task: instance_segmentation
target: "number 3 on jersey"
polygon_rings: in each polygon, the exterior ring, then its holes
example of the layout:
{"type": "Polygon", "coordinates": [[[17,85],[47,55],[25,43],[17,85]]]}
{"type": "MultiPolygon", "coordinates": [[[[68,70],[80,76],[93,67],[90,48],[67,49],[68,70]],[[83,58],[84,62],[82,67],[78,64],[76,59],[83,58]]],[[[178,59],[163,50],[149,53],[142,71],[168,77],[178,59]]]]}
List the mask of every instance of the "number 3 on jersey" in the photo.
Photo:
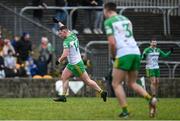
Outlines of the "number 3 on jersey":
{"type": "Polygon", "coordinates": [[[127,23],[118,23],[114,26],[116,31],[119,33],[124,32],[125,33],[125,37],[128,38],[129,38],[133,35],[131,25],[130,24],[126,22],[127,23]]]}
{"type": "Polygon", "coordinates": [[[132,36],[133,34],[132,33],[132,29],[130,27],[129,23],[125,23],[127,24],[122,24],[122,25],[126,32],[126,35],[124,35],[128,38],[132,36]]]}

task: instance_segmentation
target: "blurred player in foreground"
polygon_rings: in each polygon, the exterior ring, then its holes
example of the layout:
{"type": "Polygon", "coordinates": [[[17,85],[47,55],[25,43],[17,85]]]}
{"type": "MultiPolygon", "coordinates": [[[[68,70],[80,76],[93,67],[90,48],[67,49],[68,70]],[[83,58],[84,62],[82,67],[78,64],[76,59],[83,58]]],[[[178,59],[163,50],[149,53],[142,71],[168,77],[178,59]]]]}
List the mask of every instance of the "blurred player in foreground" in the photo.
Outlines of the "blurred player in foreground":
{"type": "Polygon", "coordinates": [[[112,58],[115,59],[112,75],[113,79],[112,84],[114,90],[117,98],[122,109],[122,113],[119,114],[119,117],[127,118],[129,115],[128,107],[125,93],[121,82],[127,78],[127,82],[129,87],[131,87],[134,91],[142,96],[146,99],[148,100],[149,104],[150,112],[150,116],[155,116],[156,110],[156,99],[151,97],[141,86],[136,83],[136,82],[138,75],[138,71],[140,67],[140,51],[135,40],[133,36],[132,25],[131,21],[127,18],[125,16],[119,15],[117,14],[116,5],[115,3],[109,2],[104,5],[104,9],[103,11],[106,18],[105,22],[104,23],[109,44],[112,58]]]}
{"type": "MultiPolygon", "coordinates": [[[[107,99],[107,92],[102,90],[97,84],[95,81],[91,80],[85,69],[85,66],[82,60],[79,48],[79,42],[77,36],[73,33],[65,26],[60,22],[57,21],[59,23],[60,27],[59,32],[59,36],[64,39],[63,43],[63,47],[64,47],[62,55],[61,55],[56,63],[57,64],[63,62],[66,58],[68,59],[68,63],[63,71],[61,77],[62,82],[63,80],[63,95],[61,95],[54,99],[54,101],[59,101],[66,102],[66,94],[69,86],[68,85],[68,79],[73,75],[77,77],[80,77],[84,82],[85,83],[89,86],[97,91],[101,94],[101,98],[103,98],[104,103],[107,99]]],[[[55,21],[57,20],[53,20],[55,21]]]]}

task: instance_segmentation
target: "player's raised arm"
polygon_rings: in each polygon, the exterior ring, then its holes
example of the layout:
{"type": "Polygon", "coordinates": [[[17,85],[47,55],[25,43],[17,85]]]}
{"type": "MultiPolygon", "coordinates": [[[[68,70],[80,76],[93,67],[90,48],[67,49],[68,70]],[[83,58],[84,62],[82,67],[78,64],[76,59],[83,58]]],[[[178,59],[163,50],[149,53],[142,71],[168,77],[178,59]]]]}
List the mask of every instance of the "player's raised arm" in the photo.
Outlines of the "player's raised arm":
{"type": "Polygon", "coordinates": [[[160,53],[160,57],[162,57],[166,58],[170,56],[172,52],[171,50],[167,52],[167,53],[163,51],[160,49],[158,49],[159,53],[160,53]]]}
{"type": "Polygon", "coordinates": [[[64,26],[64,24],[54,17],[52,18],[54,23],[58,23],[60,27],[63,26],[64,26]]]}
{"type": "MultiPolygon", "coordinates": [[[[52,18],[53,20],[53,22],[58,24],[59,26],[60,27],[65,26],[63,23],[54,17],[52,18]]],[[[69,32],[71,31],[67,28],[69,32]]]]}

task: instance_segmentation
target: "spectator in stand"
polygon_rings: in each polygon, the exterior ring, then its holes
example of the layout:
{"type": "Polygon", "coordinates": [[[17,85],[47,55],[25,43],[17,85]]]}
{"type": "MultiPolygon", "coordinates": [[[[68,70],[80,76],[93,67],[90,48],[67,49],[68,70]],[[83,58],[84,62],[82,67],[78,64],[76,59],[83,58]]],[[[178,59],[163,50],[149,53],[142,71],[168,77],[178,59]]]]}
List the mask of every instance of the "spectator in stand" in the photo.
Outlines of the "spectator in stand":
{"type": "MultiPolygon", "coordinates": [[[[41,20],[43,16],[43,10],[41,9],[37,9],[39,10],[34,10],[33,13],[33,17],[38,20],[41,21],[41,20]]],[[[32,0],[32,6],[45,7],[46,9],[47,6],[44,2],[43,4],[43,0],[32,0]]]]}
{"type": "Polygon", "coordinates": [[[42,37],[41,40],[41,44],[39,52],[40,54],[39,58],[36,62],[37,67],[38,69],[39,75],[43,76],[47,74],[48,72],[48,65],[52,59],[52,54],[53,50],[51,45],[50,42],[49,42],[47,37],[42,37]]]}
{"type": "MultiPolygon", "coordinates": [[[[94,27],[93,32],[96,34],[103,34],[102,27],[103,15],[102,10],[98,10],[100,9],[96,10],[95,11],[95,17],[94,15],[95,19],[94,17],[95,22],[94,23],[94,27]]],[[[95,5],[96,6],[102,7],[103,3],[103,1],[101,0],[94,0],[92,1],[95,5]]]]}
{"type": "MultiPolygon", "coordinates": [[[[72,32],[76,33],[74,34],[79,34],[79,33],[75,28],[76,23],[78,14],[78,13],[77,9],[73,14],[72,19],[72,32]]],[[[79,6],[79,0],[67,0],[67,6],[70,7],[75,7],[79,6]]],[[[70,11],[69,12],[70,14],[70,11]]]]}
{"type": "Polygon", "coordinates": [[[20,61],[20,63],[23,62],[25,62],[29,57],[30,52],[32,55],[33,53],[32,48],[32,44],[30,40],[30,34],[25,32],[24,32],[20,40],[19,42],[18,40],[17,47],[16,51],[17,50],[18,61],[20,61]]]}
{"type": "Polygon", "coordinates": [[[50,61],[50,59],[48,60],[46,60],[46,57],[41,55],[40,54],[39,59],[34,63],[37,65],[38,71],[38,75],[45,76],[43,75],[47,75],[48,71],[48,65],[50,61]]]}
{"type": "MultiPolygon", "coordinates": [[[[91,10],[83,10],[84,12],[85,17],[84,15],[83,28],[84,28],[83,31],[84,34],[92,34],[91,28],[92,30],[91,26],[92,26],[94,22],[94,17],[93,19],[94,14],[93,16],[93,10],[89,9],[91,10]]],[[[90,7],[95,6],[101,6],[102,5],[101,1],[102,2],[101,0],[82,0],[81,2],[82,6],[90,7]]],[[[99,20],[99,18],[95,18],[98,20],[99,20]]],[[[98,26],[97,24],[96,28],[98,26]]],[[[97,15],[96,17],[98,17],[97,15]]],[[[99,13],[98,14],[99,16],[99,13]]],[[[97,22],[98,24],[98,21],[97,22]]]]}
{"type": "Polygon", "coordinates": [[[38,74],[38,70],[37,66],[34,62],[33,58],[31,56],[30,58],[29,56],[28,61],[26,61],[26,71],[28,76],[33,77],[33,76],[38,74]]]}
{"type": "MultiPolygon", "coordinates": [[[[56,10],[56,13],[55,18],[60,21],[64,24],[66,24],[67,17],[66,13],[62,10],[56,10]]],[[[66,1],[64,0],[55,0],[55,5],[58,7],[65,7],[66,5],[66,1]]],[[[56,33],[58,29],[58,27],[59,27],[57,23],[54,23],[53,31],[56,33]]]]}
{"type": "MultiPolygon", "coordinates": [[[[91,27],[93,24],[93,19],[92,21],[93,17],[92,10],[83,10],[84,17],[83,26],[84,30],[83,28],[83,33],[86,34],[92,34],[91,27]]],[[[93,1],[92,3],[91,0],[82,0],[81,3],[82,6],[86,6],[86,7],[90,6],[94,6],[95,5],[93,1]]]]}
{"type": "Polygon", "coordinates": [[[16,53],[17,49],[17,44],[20,39],[20,37],[16,35],[15,35],[13,39],[11,40],[11,44],[14,48],[16,53]]]}
{"type": "Polygon", "coordinates": [[[4,46],[4,42],[2,37],[2,33],[0,29],[0,52],[2,53],[3,48],[4,46]]]}
{"type": "Polygon", "coordinates": [[[4,63],[4,59],[2,55],[2,53],[0,53],[0,78],[5,78],[5,74],[4,67],[5,67],[4,63]]]}
{"type": "MultiPolygon", "coordinates": [[[[55,18],[59,20],[63,23],[66,24],[66,20],[67,16],[65,12],[62,10],[56,10],[56,17],[55,18]]],[[[55,5],[58,7],[65,7],[66,5],[66,1],[64,0],[55,0],[55,5]]]]}
{"type": "Polygon", "coordinates": [[[8,51],[11,50],[13,55],[15,55],[15,50],[13,46],[11,44],[10,40],[6,38],[7,39],[4,39],[3,53],[4,58],[7,54],[8,56],[8,51]]]}
{"type": "Polygon", "coordinates": [[[13,51],[12,50],[8,50],[8,53],[4,58],[5,69],[6,77],[13,77],[17,75],[16,63],[16,59],[13,55],[13,51]]]}
{"type": "Polygon", "coordinates": [[[44,56],[46,61],[50,62],[52,58],[52,49],[50,48],[53,48],[49,46],[51,46],[51,44],[48,39],[47,37],[43,37],[41,38],[41,42],[40,51],[39,49],[40,56],[44,56]]]}

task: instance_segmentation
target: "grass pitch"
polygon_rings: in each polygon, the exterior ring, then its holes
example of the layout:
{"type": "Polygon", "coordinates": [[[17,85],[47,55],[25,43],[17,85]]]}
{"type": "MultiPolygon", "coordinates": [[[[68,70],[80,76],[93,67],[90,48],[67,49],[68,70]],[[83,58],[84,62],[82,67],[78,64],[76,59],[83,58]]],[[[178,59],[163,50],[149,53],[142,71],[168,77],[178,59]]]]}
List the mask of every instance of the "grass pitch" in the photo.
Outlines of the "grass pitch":
{"type": "MultiPolygon", "coordinates": [[[[122,119],[118,117],[118,115],[121,111],[115,98],[108,98],[108,102],[103,102],[101,99],[97,98],[87,98],[77,97],[75,98],[68,98],[68,100],[66,103],[58,102],[53,102],[53,100],[49,98],[0,98],[0,120],[6,119],[7,120],[13,120],[11,119],[20,120],[64,120],[66,119],[71,120],[75,119],[78,120],[113,120],[118,120],[122,119]]],[[[173,119],[180,120],[180,99],[176,98],[171,99],[169,98],[161,98],[158,104],[158,113],[157,118],[152,118],[156,120],[160,119],[169,120],[173,119]]],[[[147,120],[152,119],[148,117],[148,108],[147,101],[141,98],[128,98],[129,108],[129,110],[131,114],[129,118],[127,119],[132,120],[142,120],[146,119],[147,120]]]]}

